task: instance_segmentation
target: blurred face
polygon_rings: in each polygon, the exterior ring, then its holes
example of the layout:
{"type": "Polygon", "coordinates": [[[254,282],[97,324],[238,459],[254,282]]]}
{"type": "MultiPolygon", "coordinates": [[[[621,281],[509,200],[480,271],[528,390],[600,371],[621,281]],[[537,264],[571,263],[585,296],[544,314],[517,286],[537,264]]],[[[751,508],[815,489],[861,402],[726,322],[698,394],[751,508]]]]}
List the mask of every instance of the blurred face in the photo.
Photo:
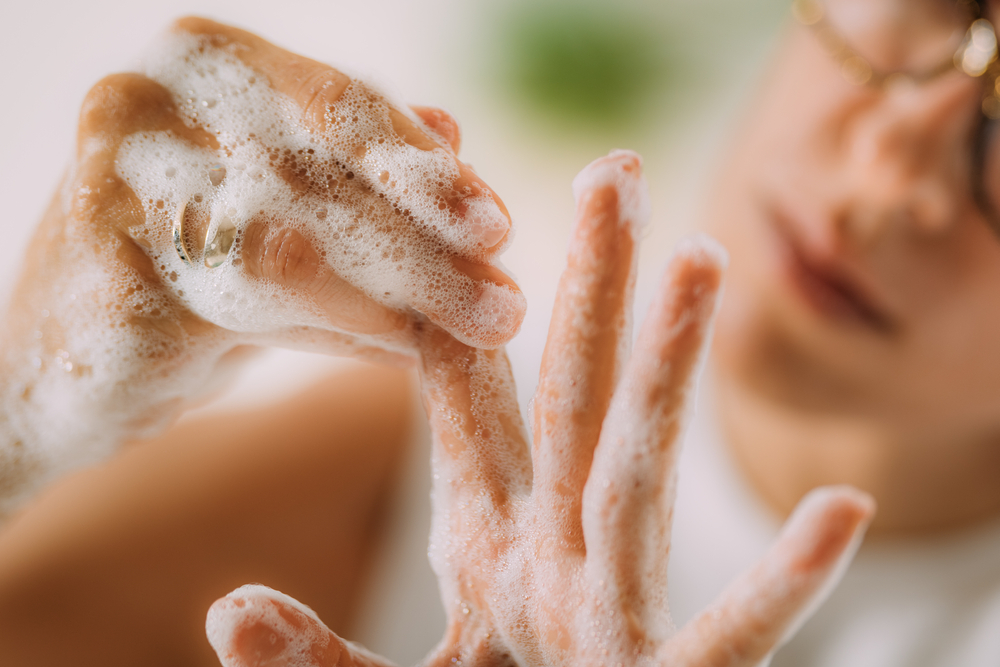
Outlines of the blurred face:
{"type": "MultiPolygon", "coordinates": [[[[1000,241],[972,197],[971,151],[981,118],[982,81],[953,70],[920,85],[903,83],[885,88],[850,84],[809,27],[793,26],[776,58],[774,67],[715,187],[709,229],[729,248],[732,258],[715,341],[720,373],[754,392],[799,410],[937,430],[991,432],[1000,426],[1000,241]]],[[[893,69],[907,65],[893,60],[910,51],[892,40],[875,41],[879,48],[865,55],[873,65],[893,69]]],[[[888,22],[906,19],[905,7],[901,15],[882,17],[888,22]]],[[[837,20],[852,21],[850,11],[837,20]]]]}

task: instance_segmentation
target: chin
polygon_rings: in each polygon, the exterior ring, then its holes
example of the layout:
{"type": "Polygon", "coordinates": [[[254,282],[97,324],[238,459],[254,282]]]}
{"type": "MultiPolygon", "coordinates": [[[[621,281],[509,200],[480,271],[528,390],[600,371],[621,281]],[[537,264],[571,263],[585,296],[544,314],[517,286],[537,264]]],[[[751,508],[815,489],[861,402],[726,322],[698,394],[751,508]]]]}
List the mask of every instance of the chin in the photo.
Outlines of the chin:
{"type": "Polygon", "coordinates": [[[877,412],[881,394],[866,374],[857,373],[850,363],[844,364],[839,356],[823,354],[820,342],[806,338],[785,323],[779,315],[765,305],[744,301],[735,287],[720,311],[713,342],[714,372],[722,384],[734,384],[749,397],[801,412],[815,415],[871,417],[873,412],[877,412]]]}
{"type": "Polygon", "coordinates": [[[742,208],[743,216],[716,216],[715,235],[733,251],[723,300],[715,327],[713,347],[715,373],[723,383],[736,384],[749,397],[810,414],[871,416],[880,409],[882,380],[892,376],[886,355],[891,355],[892,340],[876,333],[860,318],[847,316],[804,291],[788,269],[787,252],[763,212],[749,203],[742,208]],[[761,215],[746,215],[755,210],[761,215]]]}

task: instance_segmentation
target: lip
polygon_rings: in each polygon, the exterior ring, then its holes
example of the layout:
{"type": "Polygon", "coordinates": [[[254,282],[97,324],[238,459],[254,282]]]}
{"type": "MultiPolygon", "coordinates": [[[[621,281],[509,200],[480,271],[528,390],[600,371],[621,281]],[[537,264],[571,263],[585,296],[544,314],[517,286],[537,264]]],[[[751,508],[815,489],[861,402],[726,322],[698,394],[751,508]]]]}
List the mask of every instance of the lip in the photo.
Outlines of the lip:
{"type": "Polygon", "coordinates": [[[813,311],[828,319],[844,325],[859,327],[884,335],[891,335],[899,330],[899,322],[877,285],[863,270],[847,260],[832,242],[809,242],[802,223],[785,209],[774,205],[765,207],[779,241],[780,258],[784,277],[803,302],[813,311]]]}

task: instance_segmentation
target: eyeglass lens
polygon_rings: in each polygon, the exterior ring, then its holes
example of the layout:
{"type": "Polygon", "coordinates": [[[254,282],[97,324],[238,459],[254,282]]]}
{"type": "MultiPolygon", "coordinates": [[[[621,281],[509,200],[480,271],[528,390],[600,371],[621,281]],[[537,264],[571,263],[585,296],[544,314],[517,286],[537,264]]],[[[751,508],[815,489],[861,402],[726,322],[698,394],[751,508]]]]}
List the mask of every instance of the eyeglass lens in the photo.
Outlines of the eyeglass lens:
{"type": "Polygon", "coordinates": [[[960,44],[974,16],[974,4],[953,0],[823,0],[825,19],[834,30],[845,38],[850,46],[869,62],[876,71],[918,73],[935,67],[951,58],[960,44]]]}
{"type": "MultiPolygon", "coordinates": [[[[822,0],[822,12],[824,21],[877,71],[884,73],[904,73],[916,76],[935,69],[952,59],[978,13],[978,5],[968,0],[822,0]]],[[[992,228],[1000,235],[1000,119],[1000,113],[990,113],[983,107],[989,118],[984,118],[971,148],[971,187],[977,203],[992,228]]],[[[1000,98],[1000,79],[984,78],[984,85],[996,85],[1000,98]]],[[[986,19],[992,19],[991,12],[986,11],[986,19]]]]}

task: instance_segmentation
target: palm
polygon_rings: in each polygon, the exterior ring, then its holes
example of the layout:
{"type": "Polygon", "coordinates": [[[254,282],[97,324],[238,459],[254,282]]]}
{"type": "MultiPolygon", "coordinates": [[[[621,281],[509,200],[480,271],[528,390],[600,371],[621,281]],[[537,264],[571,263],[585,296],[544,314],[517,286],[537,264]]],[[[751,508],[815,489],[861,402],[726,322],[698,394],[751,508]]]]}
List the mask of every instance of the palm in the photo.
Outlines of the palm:
{"type": "MultiPolygon", "coordinates": [[[[446,636],[428,659],[427,665],[752,665],[765,658],[822,591],[871,515],[870,499],[849,489],[824,490],[808,497],[762,563],[734,583],[714,606],[676,633],[668,616],[666,571],[678,449],[684,412],[709,328],[721,279],[721,250],[698,240],[682,247],[669,267],[662,291],[640,333],[634,355],[626,362],[637,231],[646,202],[637,155],[618,152],[595,163],[578,180],[579,218],[560,287],[534,404],[533,447],[525,437],[505,354],[469,348],[431,325],[423,334],[423,392],[434,435],[434,509],[430,551],[449,621],[446,636]]],[[[284,663],[257,661],[247,654],[246,611],[272,602],[264,592],[244,591],[239,598],[247,606],[237,609],[233,597],[218,604],[209,626],[226,665],[381,664],[318,629],[315,636],[338,647],[339,663],[303,660],[284,663]]]]}

